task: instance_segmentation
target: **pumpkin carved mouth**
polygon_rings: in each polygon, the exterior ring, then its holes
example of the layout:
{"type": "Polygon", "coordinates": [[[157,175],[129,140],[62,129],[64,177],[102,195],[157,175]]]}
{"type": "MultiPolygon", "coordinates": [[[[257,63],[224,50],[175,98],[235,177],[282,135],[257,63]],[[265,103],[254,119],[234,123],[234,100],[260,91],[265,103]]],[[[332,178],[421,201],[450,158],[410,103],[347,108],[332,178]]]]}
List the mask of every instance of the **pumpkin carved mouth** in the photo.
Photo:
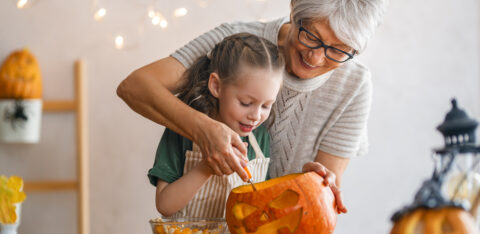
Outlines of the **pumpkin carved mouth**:
{"type": "Polygon", "coordinates": [[[336,221],[336,216],[334,198],[333,194],[330,189],[323,184],[323,178],[313,172],[306,173],[292,174],[255,184],[257,191],[253,191],[253,189],[250,185],[240,186],[232,190],[227,201],[226,215],[227,223],[231,232],[240,234],[255,233],[318,233],[322,234],[333,233],[336,221]]]}

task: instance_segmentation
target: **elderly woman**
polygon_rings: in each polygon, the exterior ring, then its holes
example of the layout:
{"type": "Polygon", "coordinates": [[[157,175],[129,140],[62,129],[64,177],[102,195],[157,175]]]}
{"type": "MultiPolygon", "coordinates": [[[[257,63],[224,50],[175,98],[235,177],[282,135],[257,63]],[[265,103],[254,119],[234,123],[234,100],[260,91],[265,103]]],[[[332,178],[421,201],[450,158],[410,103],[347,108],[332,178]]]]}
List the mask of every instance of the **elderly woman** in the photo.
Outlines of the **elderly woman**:
{"type": "Polygon", "coordinates": [[[325,184],[330,186],[336,197],[338,212],[347,212],[339,188],[342,176],[351,158],[365,153],[367,144],[366,124],[370,109],[372,87],[369,70],[354,58],[364,50],[368,40],[381,20],[384,9],[384,0],[291,0],[291,16],[269,22],[231,23],[223,24],[195,39],[169,56],[135,70],[119,85],[117,93],[134,111],[190,139],[199,145],[211,168],[217,175],[237,173],[246,181],[247,175],[243,169],[246,149],[239,136],[225,125],[191,108],[182,102],[174,95],[182,82],[182,74],[199,56],[207,54],[215,44],[231,34],[246,32],[261,36],[277,44],[286,60],[283,87],[272,110],[275,114],[270,118],[271,154],[270,177],[276,177],[291,173],[306,171],[315,171],[325,178],[325,184]]]}

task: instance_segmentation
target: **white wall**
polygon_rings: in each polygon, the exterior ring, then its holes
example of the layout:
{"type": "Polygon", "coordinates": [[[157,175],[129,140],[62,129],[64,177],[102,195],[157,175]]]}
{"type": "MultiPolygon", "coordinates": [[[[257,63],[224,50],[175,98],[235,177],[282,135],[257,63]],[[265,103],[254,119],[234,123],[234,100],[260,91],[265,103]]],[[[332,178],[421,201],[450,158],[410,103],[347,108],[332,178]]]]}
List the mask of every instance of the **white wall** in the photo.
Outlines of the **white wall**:
{"type": "MultiPolygon", "coordinates": [[[[74,60],[82,56],[87,64],[90,151],[91,233],[149,233],[148,220],[157,215],[154,206],[154,188],[148,184],[146,173],[153,162],[154,152],[163,128],[133,113],[115,94],[117,84],[134,69],[164,56],[201,33],[225,21],[252,20],[259,18],[271,19],[288,14],[288,0],[270,0],[264,3],[253,0],[209,0],[211,6],[205,9],[198,7],[197,1],[163,1],[166,9],[171,10],[178,6],[186,6],[190,11],[186,18],[172,19],[168,28],[164,30],[156,29],[145,24],[143,37],[135,33],[140,22],[145,22],[144,15],[146,6],[150,1],[99,1],[106,5],[108,12],[105,21],[98,23],[93,20],[90,1],[39,0],[29,9],[18,11],[12,1],[0,1],[0,58],[2,62],[12,50],[28,46],[40,62],[43,74],[45,99],[61,99],[73,97],[72,70],[74,60]],[[135,39],[128,50],[115,50],[112,37],[119,31],[124,31],[135,39]]],[[[389,219],[393,212],[411,201],[422,180],[429,176],[432,168],[431,149],[442,145],[441,136],[435,129],[450,108],[449,99],[456,95],[461,107],[467,109],[472,116],[480,117],[480,2],[475,0],[451,1],[444,0],[398,1],[391,0],[384,24],[379,28],[368,49],[360,58],[372,71],[374,84],[373,105],[369,124],[370,152],[367,156],[354,159],[344,176],[343,190],[350,213],[340,216],[336,234],[363,233],[388,233],[391,226],[389,219]]],[[[41,144],[32,145],[16,145],[0,144],[0,174],[17,174],[27,179],[75,178],[73,115],[67,114],[47,114],[44,118],[41,144]]],[[[75,194],[68,192],[52,194],[31,193],[24,204],[20,233],[74,233],[76,217],[75,194]]]]}

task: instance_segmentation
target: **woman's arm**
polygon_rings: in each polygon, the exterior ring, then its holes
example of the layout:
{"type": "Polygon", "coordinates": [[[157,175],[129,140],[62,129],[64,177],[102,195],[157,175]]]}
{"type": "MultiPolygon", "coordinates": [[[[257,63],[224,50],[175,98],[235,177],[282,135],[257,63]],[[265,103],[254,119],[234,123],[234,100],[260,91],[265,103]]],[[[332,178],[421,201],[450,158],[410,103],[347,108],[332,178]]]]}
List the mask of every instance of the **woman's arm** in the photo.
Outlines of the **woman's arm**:
{"type": "Polygon", "coordinates": [[[182,73],[187,69],[178,61],[172,57],[167,57],[140,68],[131,73],[126,79],[121,82],[117,89],[118,96],[124,100],[131,109],[145,117],[174,131],[198,144],[208,163],[216,175],[230,174],[236,171],[242,179],[247,180],[247,175],[243,169],[246,164],[246,148],[238,135],[224,124],[214,120],[202,113],[197,111],[185,104],[174,95],[177,90],[182,84],[182,73]]]}
{"type": "Polygon", "coordinates": [[[315,161],[316,162],[318,162],[324,166],[331,172],[334,173],[332,177],[329,176],[324,179],[330,180],[329,181],[329,183],[335,183],[339,188],[341,185],[341,181],[343,174],[347,167],[350,160],[349,158],[346,158],[333,155],[322,151],[318,151],[315,161]]]}
{"type": "Polygon", "coordinates": [[[318,151],[317,155],[314,162],[310,162],[306,163],[303,167],[303,172],[314,171],[324,178],[324,183],[329,186],[334,194],[336,200],[338,213],[346,213],[347,211],[346,207],[344,203],[342,193],[340,189],[341,179],[344,172],[350,160],[349,158],[345,158],[333,155],[322,151],[318,151]]]}
{"type": "Polygon", "coordinates": [[[156,195],[156,207],[159,212],[163,215],[168,217],[174,214],[187,205],[190,200],[192,200],[195,195],[200,189],[208,180],[212,174],[212,172],[206,163],[203,161],[186,174],[177,180],[170,184],[162,180],[158,180],[157,184],[156,195]]]}

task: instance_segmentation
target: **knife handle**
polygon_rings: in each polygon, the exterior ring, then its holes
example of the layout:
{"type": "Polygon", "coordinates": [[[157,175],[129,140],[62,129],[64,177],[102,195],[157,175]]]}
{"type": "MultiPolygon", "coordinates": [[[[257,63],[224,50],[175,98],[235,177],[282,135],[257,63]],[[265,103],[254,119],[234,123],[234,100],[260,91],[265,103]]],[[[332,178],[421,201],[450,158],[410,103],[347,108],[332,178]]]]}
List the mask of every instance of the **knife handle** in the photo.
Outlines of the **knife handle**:
{"type": "Polygon", "coordinates": [[[248,168],[249,167],[247,167],[242,168],[245,170],[248,176],[249,181],[252,177],[252,176],[248,168]]]}

